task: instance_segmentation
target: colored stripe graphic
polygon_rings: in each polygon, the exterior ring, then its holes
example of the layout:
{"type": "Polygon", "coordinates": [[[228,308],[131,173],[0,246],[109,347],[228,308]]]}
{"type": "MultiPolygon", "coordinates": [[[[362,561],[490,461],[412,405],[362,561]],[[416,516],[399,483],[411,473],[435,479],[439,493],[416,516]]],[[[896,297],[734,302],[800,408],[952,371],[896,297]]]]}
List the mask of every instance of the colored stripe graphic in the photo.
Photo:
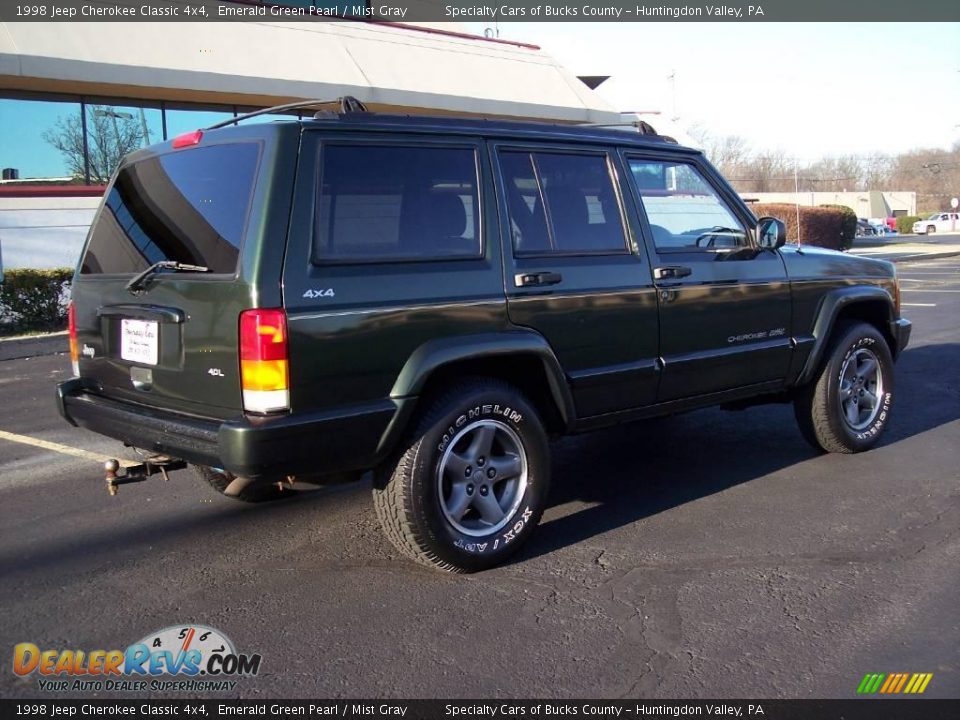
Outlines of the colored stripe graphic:
{"type": "Polygon", "coordinates": [[[866,673],[857,688],[857,694],[901,694],[923,694],[933,677],[933,673],[893,673],[889,674],[877,673],[866,673]]]}
{"type": "Polygon", "coordinates": [[[885,694],[889,692],[891,687],[895,683],[898,678],[898,674],[892,674],[887,677],[880,690],[880,693],[885,694]]]}

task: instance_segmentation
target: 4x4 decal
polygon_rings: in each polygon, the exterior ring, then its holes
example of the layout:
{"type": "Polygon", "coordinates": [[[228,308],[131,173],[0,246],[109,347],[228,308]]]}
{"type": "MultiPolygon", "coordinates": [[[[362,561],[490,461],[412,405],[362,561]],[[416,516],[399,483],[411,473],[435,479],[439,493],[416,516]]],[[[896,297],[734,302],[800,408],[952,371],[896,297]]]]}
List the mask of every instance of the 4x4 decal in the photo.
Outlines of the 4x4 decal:
{"type": "Polygon", "coordinates": [[[329,298],[335,297],[335,292],[333,288],[327,288],[323,289],[307,289],[301,297],[310,299],[329,298]]]}

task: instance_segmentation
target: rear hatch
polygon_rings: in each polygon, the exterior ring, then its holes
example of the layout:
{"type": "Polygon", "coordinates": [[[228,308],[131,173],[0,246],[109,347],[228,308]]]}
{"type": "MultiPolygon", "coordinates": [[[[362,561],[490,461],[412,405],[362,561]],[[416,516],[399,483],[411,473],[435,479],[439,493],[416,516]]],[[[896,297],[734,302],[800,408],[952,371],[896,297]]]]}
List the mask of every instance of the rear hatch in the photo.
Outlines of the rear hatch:
{"type": "Polygon", "coordinates": [[[88,237],[73,286],[81,375],[98,394],[206,417],[227,418],[243,411],[238,356],[238,317],[242,310],[259,305],[280,305],[279,278],[299,132],[297,122],[219,130],[142,150],[126,159],[110,185],[88,237]],[[130,281],[159,262],[176,262],[208,270],[159,268],[147,275],[137,288],[129,288],[130,281]],[[276,251],[277,260],[261,260],[265,244],[276,251]],[[278,169],[279,160],[285,155],[290,170],[278,169]]]}

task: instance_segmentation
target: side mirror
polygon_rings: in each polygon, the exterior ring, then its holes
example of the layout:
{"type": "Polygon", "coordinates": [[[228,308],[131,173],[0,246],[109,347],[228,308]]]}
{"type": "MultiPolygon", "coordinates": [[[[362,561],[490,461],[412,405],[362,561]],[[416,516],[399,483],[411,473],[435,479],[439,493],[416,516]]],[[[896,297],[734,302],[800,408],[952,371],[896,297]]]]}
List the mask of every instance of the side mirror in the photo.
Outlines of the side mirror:
{"type": "Polygon", "coordinates": [[[765,216],[758,219],[757,230],[757,235],[758,243],[761,248],[776,249],[782,247],[786,242],[786,227],[784,222],[776,218],[765,216]]]}

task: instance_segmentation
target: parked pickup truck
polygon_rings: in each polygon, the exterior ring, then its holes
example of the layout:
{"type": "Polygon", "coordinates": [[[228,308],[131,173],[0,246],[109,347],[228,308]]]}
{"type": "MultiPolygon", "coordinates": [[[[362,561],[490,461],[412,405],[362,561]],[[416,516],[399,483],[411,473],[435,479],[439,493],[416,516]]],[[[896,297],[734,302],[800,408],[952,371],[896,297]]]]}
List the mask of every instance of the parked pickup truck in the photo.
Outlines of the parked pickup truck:
{"type": "Polygon", "coordinates": [[[907,345],[912,325],[900,316],[900,292],[893,264],[820,249],[785,245],[784,223],[755,216],[699,151],[682,147],[643,124],[628,130],[512,121],[379,115],[351,103],[308,119],[246,125],[240,120],[183,135],[127,156],[109,184],[76,272],[69,318],[74,378],[59,385],[56,397],[64,419],[150,453],[148,468],[183,460],[219,492],[244,501],[263,501],[289,495],[288,483],[374,471],[373,505],[387,535],[403,553],[424,564],[450,571],[476,571],[500,563],[528,540],[544,511],[550,480],[549,437],[717,405],[733,408],[768,402],[792,402],[802,435],[818,450],[849,454],[873,447],[890,421],[895,394],[894,361],[907,345]]]}

